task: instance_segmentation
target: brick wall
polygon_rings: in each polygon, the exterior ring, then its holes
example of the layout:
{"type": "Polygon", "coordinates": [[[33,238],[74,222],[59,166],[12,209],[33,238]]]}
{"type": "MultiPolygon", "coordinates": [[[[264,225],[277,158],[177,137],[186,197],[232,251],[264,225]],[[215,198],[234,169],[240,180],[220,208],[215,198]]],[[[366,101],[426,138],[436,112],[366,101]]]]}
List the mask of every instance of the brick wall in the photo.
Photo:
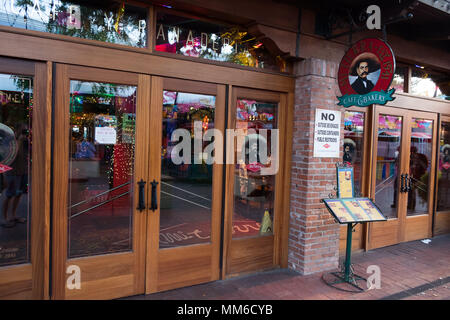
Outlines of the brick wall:
{"type": "MultiPolygon", "coordinates": [[[[338,266],[339,254],[339,226],[325,208],[324,204],[319,201],[333,193],[336,179],[335,162],[342,160],[342,147],[340,158],[313,158],[313,149],[315,108],[343,111],[336,105],[337,101],[336,96],[339,92],[336,79],[338,64],[318,59],[308,59],[297,63],[296,68],[296,80],[294,122],[291,181],[290,214],[289,249],[288,267],[304,274],[308,274],[333,269],[338,266]]],[[[342,113],[341,138],[341,145],[343,138],[343,115],[342,113]]]]}

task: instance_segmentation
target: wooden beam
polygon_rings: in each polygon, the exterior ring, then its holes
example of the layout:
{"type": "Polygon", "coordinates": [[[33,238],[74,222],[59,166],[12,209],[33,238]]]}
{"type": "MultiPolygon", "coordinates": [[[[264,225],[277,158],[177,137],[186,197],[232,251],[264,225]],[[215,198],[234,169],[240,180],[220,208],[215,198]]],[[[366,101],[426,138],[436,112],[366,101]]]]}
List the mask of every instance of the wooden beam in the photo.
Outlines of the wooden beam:
{"type": "MultiPolygon", "coordinates": [[[[73,41],[70,37],[63,40],[47,38],[45,34],[20,30],[22,32],[6,32],[1,30],[13,28],[4,27],[0,29],[0,41],[9,45],[0,47],[0,55],[12,57],[77,65],[156,75],[222,84],[229,84],[283,92],[293,91],[294,85],[294,77],[276,74],[263,70],[253,70],[249,67],[244,68],[231,64],[219,63],[201,59],[191,58],[187,59],[174,54],[151,54],[145,49],[120,48],[116,46],[110,48],[94,41],[79,39],[73,41]],[[32,33],[33,35],[23,34],[32,33]]],[[[52,38],[56,35],[48,35],[52,38]]]]}

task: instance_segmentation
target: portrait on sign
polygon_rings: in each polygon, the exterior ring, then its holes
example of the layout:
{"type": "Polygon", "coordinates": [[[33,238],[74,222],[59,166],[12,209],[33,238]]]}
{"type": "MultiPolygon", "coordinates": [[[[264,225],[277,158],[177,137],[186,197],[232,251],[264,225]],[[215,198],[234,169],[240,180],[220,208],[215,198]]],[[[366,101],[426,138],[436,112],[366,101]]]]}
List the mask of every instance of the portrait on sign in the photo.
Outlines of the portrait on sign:
{"type": "Polygon", "coordinates": [[[370,53],[363,53],[356,58],[353,62],[349,70],[349,81],[352,88],[359,94],[364,94],[368,93],[373,90],[378,81],[380,74],[380,61],[374,54],[370,53]]]}

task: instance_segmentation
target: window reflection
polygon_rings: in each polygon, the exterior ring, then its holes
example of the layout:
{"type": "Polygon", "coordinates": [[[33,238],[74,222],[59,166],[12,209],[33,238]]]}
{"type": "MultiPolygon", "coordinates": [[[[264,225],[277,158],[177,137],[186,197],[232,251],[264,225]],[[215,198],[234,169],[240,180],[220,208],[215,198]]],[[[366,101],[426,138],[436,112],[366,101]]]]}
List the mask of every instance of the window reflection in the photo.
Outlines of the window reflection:
{"type": "Polygon", "coordinates": [[[132,219],[134,210],[133,201],[133,188],[135,137],[136,87],[110,84],[77,81],[73,80],[70,84],[70,122],[69,161],[69,258],[127,251],[132,249],[132,219]]]}
{"type": "Polygon", "coordinates": [[[206,147],[212,142],[203,140],[200,152],[196,152],[194,137],[196,125],[203,136],[208,129],[214,129],[215,109],[215,96],[169,91],[163,91],[163,123],[161,161],[160,227],[159,243],[160,249],[203,243],[209,243],[211,239],[212,182],[213,166],[206,152],[206,147]],[[178,129],[186,134],[181,140],[172,139],[174,132],[178,129]],[[186,148],[179,152],[173,153],[182,142],[187,142],[186,148]],[[178,156],[187,160],[180,163],[174,158],[178,156]]]}
{"type": "Polygon", "coordinates": [[[405,79],[408,75],[408,69],[407,67],[403,67],[397,66],[394,75],[392,83],[390,87],[390,89],[394,87],[397,93],[402,92],[404,92],[405,79]]]}
{"type": "Polygon", "coordinates": [[[50,0],[28,1],[6,0],[0,6],[0,25],[64,35],[138,47],[146,47],[147,30],[146,21],[147,9],[133,6],[117,1],[76,1],[50,0]]]}
{"type": "Polygon", "coordinates": [[[277,160],[272,158],[271,151],[272,138],[269,129],[277,129],[277,118],[278,104],[250,100],[239,99],[237,103],[236,120],[236,129],[242,129],[246,139],[237,139],[236,152],[236,162],[234,172],[234,206],[232,230],[232,238],[238,238],[269,235],[273,234],[275,174],[263,175],[261,169],[265,167],[270,167],[272,162],[277,160]],[[267,161],[262,161],[260,152],[265,146],[267,151],[267,161]],[[268,129],[267,140],[262,134],[258,136],[261,129],[268,129]],[[257,158],[251,155],[257,154],[257,158]]]}
{"type": "Polygon", "coordinates": [[[376,182],[375,201],[385,216],[389,218],[397,218],[399,176],[401,146],[402,117],[387,115],[379,115],[377,145],[376,182]]]}
{"type": "Polygon", "coordinates": [[[446,97],[442,92],[437,84],[430,75],[429,73],[419,68],[413,68],[410,82],[410,93],[417,95],[422,96],[433,98],[438,98],[445,99],[446,97]]]}
{"type": "Polygon", "coordinates": [[[450,122],[442,121],[441,126],[440,139],[439,158],[438,177],[437,204],[437,211],[450,211],[450,122]]]}
{"type": "Polygon", "coordinates": [[[31,182],[32,128],[31,128],[33,84],[31,77],[18,76],[14,75],[0,74],[0,180],[1,192],[0,207],[2,213],[0,231],[0,266],[30,262],[30,243],[31,197],[32,193],[31,182]]]}
{"type": "Polygon", "coordinates": [[[191,57],[199,57],[210,60],[230,62],[241,65],[246,66],[262,68],[285,72],[286,64],[284,60],[269,53],[262,42],[258,40],[247,32],[242,30],[237,27],[228,27],[221,25],[209,23],[194,19],[166,13],[158,11],[157,14],[157,21],[155,33],[156,44],[155,51],[169,52],[191,57]]]}
{"type": "Polygon", "coordinates": [[[413,118],[411,125],[411,142],[410,153],[409,176],[411,179],[411,189],[408,193],[407,215],[428,214],[429,185],[430,177],[432,145],[433,121],[429,120],[413,118]]]}
{"type": "Polygon", "coordinates": [[[354,168],[354,181],[356,192],[362,192],[362,181],[361,177],[362,173],[362,166],[364,146],[364,112],[345,111],[344,118],[344,149],[343,162],[352,165],[354,168]]]}

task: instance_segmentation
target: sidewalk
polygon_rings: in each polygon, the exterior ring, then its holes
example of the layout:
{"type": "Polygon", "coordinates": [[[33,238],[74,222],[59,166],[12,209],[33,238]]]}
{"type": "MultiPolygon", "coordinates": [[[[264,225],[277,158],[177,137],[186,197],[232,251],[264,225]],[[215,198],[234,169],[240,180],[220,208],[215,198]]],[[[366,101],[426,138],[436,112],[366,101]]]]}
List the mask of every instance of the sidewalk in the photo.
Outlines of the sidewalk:
{"type": "MultiPolygon", "coordinates": [[[[187,299],[200,300],[206,299],[223,300],[294,300],[319,299],[415,299],[450,300],[450,235],[434,237],[428,245],[420,241],[415,241],[359,253],[351,255],[355,273],[366,278],[371,275],[366,273],[368,265],[376,265],[380,267],[381,273],[381,289],[375,289],[359,293],[344,292],[330,287],[323,282],[321,273],[307,276],[303,276],[291,270],[281,269],[193,286],[154,294],[130,297],[125,299],[140,300],[183,300],[187,299]]],[[[366,282],[357,282],[362,287],[366,288],[366,282]]]]}

